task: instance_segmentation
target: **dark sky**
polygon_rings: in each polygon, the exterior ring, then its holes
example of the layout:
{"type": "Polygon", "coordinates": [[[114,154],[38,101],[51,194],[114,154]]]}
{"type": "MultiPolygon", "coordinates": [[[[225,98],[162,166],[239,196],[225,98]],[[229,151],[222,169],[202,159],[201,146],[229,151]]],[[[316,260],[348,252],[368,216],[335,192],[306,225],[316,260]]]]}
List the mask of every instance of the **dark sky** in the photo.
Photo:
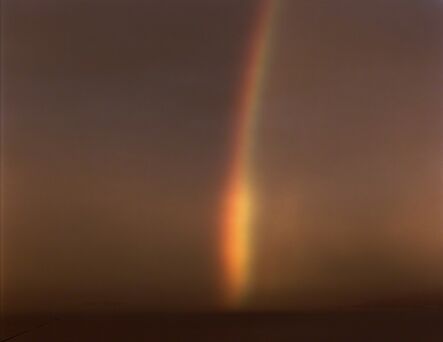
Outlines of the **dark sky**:
{"type": "MultiPolygon", "coordinates": [[[[258,0],[120,0],[2,0],[2,85],[4,208],[3,214],[4,298],[6,311],[141,311],[155,309],[214,308],[219,301],[220,272],[218,231],[221,193],[229,165],[229,147],[235,114],[233,110],[243,69],[244,51],[252,30],[258,0]]],[[[355,304],[420,293],[443,293],[442,169],[443,3],[429,0],[316,1],[283,0],[275,21],[270,58],[255,141],[254,174],[256,178],[258,211],[255,218],[254,279],[250,301],[252,307],[295,309],[307,305],[355,304]]]]}

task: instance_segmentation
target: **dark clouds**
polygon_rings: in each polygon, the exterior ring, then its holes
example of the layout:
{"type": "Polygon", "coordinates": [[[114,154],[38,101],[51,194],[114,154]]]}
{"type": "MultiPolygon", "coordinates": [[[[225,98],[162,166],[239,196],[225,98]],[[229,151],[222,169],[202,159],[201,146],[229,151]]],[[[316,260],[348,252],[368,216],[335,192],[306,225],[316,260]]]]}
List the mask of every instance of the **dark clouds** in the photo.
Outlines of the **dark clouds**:
{"type": "MultiPolygon", "coordinates": [[[[3,4],[3,86],[5,134],[5,293],[9,309],[57,311],[84,310],[146,310],[155,308],[212,307],[216,302],[219,276],[217,235],[221,189],[226,174],[233,105],[241,74],[244,49],[257,1],[57,1],[5,0],[3,4]]],[[[256,138],[256,177],[259,191],[257,220],[254,301],[276,307],[297,307],[301,304],[335,303],[358,297],[358,301],[372,300],[378,296],[419,291],[435,291],[441,288],[441,175],[441,88],[443,71],[441,9],[437,2],[418,1],[283,1],[276,23],[267,80],[256,138]]]]}
{"type": "Polygon", "coordinates": [[[100,301],[111,301],[123,309],[138,308],[201,307],[216,303],[217,273],[216,228],[220,188],[224,173],[230,110],[251,8],[251,3],[190,1],[186,2],[150,1],[84,2],[72,1],[5,1],[4,6],[4,63],[5,153],[6,205],[5,251],[6,297],[12,308],[47,310],[81,309],[85,302],[98,298],[96,310],[100,310],[100,301]]]}
{"type": "Polygon", "coordinates": [[[314,299],[339,303],[348,296],[362,302],[382,296],[396,296],[423,291],[439,291],[442,285],[441,268],[441,140],[442,28],[440,23],[441,9],[428,2],[308,2],[298,1],[285,4],[276,39],[269,86],[263,111],[257,161],[263,196],[262,207],[274,210],[261,210],[262,259],[263,291],[267,291],[271,304],[290,306],[288,297],[307,305],[314,299]],[[269,245],[269,236],[273,236],[274,246],[269,245]]]}

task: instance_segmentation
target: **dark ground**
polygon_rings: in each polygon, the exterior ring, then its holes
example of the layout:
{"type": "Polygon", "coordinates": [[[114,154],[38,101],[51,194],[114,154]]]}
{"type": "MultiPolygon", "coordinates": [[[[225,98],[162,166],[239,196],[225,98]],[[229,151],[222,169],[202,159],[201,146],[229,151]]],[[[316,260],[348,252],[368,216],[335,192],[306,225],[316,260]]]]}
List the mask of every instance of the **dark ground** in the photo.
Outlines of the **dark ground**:
{"type": "Polygon", "coordinates": [[[43,341],[47,342],[60,341],[245,341],[443,341],[443,310],[435,309],[403,310],[383,310],[312,313],[302,313],[292,314],[288,313],[272,314],[247,313],[237,314],[157,314],[126,316],[25,317],[5,319],[2,323],[2,333],[0,341],[26,342],[31,341],[43,341]]]}

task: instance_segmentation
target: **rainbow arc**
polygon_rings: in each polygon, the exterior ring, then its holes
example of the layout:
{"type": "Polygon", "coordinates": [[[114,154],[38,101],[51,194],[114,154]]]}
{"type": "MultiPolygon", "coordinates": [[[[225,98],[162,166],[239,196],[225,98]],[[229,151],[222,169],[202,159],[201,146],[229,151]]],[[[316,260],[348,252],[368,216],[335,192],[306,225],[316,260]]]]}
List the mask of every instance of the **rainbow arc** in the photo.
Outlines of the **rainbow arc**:
{"type": "Polygon", "coordinates": [[[221,232],[222,232],[221,247],[224,285],[223,283],[224,296],[223,301],[225,305],[235,308],[242,305],[250,291],[252,276],[252,227],[254,211],[254,191],[252,174],[253,138],[259,114],[261,94],[263,90],[267,63],[270,47],[274,17],[279,0],[261,0],[258,7],[251,38],[248,44],[244,70],[238,100],[235,105],[234,112],[236,120],[234,128],[234,138],[231,153],[231,158],[226,189],[224,193],[223,202],[221,232]]]}

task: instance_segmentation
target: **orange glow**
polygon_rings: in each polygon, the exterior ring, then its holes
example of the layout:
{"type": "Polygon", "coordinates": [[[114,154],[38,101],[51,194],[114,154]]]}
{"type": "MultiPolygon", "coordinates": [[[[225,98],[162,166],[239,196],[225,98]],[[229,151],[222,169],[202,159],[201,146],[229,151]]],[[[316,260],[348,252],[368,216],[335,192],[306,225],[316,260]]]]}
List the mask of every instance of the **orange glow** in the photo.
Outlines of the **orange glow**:
{"type": "Polygon", "coordinates": [[[249,253],[248,232],[251,210],[251,197],[247,186],[242,180],[238,179],[228,193],[227,202],[227,211],[224,223],[225,230],[224,253],[225,270],[227,279],[227,300],[229,305],[235,305],[244,295],[243,291],[246,290],[248,279],[248,263],[249,253]]]}

